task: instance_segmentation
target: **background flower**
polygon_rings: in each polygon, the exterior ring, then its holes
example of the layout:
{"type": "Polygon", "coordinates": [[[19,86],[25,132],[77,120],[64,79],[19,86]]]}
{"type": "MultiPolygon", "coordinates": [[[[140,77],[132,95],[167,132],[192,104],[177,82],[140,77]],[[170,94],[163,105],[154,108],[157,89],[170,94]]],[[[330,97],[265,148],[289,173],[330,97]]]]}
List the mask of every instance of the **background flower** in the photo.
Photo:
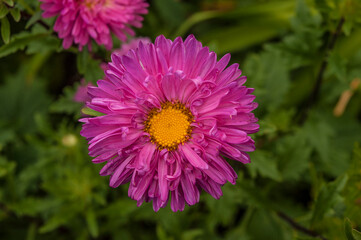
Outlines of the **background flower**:
{"type": "Polygon", "coordinates": [[[84,103],[84,104],[89,101],[91,100],[87,92],[89,86],[93,86],[93,84],[91,83],[86,83],[84,79],[82,79],[79,86],[78,87],[74,95],[73,100],[77,102],[84,103]]]}
{"type": "Polygon", "coordinates": [[[258,106],[254,102],[253,89],[245,88],[246,77],[242,76],[237,63],[226,68],[231,56],[226,55],[218,61],[216,54],[205,47],[191,35],[183,42],[180,37],[172,41],[160,36],[156,39],[155,44],[144,44],[140,41],[138,49],[130,50],[125,56],[115,52],[106,72],[106,80],[98,80],[98,87],[88,87],[91,99],[87,106],[106,115],[98,117],[81,119],[84,123],[81,133],[89,142],[89,154],[95,158],[94,163],[108,162],[100,171],[100,175],[111,175],[110,186],[115,187],[130,181],[128,194],[133,199],[138,201],[138,207],[144,201],[153,201],[153,210],[158,211],[160,207],[165,207],[171,194],[171,207],[173,211],[183,210],[185,203],[192,205],[199,201],[201,188],[217,199],[222,195],[221,186],[228,181],[234,184],[237,176],[233,169],[220,155],[223,155],[243,163],[249,163],[250,159],[246,152],[254,151],[254,141],[247,135],[258,131],[257,120],[251,112],[258,106]]]}
{"type": "Polygon", "coordinates": [[[85,45],[90,44],[90,40],[94,39],[98,45],[104,45],[107,49],[111,49],[113,45],[111,35],[113,32],[121,41],[126,41],[127,37],[126,34],[134,36],[134,32],[130,26],[141,27],[143,18],[141,15],[146,14],[148,4],[143,0],[57,0],[41,0],[41,9],[45,11],[42,16],[46,18],[56,16],[57,18],[53,29],[58,32],[58,36],[63,39],[63,47],[67,50],[73,43],[78,44],[80,49],[85,45]]]}
{"type": "MultiPolygon", "coordinates": [[[[258,107],[253,111],[259,120],[260,130],[252,136],[256,143],[256,151],[248,153],[252,161],[249,165],[227,160],[238,176],[236,185],[226,183],[222,188],[223,195],[219,200],[201,190],[199,203],[175,213],[169,205],[155,213],[150,203],[138,207],[128,195],[128,183],[113,189],[109,187],[109,177],[98,177],[103,164],[91,164],[87,140],[79,135],[83,124],[78,121],[82,111],[90,116],[99,116],[73,99],[81,78],[94,84],[100,79],[104,79],[104,68],[101,63],[110,61],[110,57],[103,47],[94,47],[91,53],[74,48],[64,49],[53,28],[56,18],[42,20],[39,1],[24,1],[0,0],[0,75],[0,239],[100,239],[145,240],[162,239],[251,239],[283,240],[296,239],[332,239],[358,238],[361,227],[361,134],[361,84],[361,44],[360,5],[358,0],[329,0],[325,1],[287,0],[256,0],[252,1],[230,0],[151,0],[142,28],[133,28],[138,36],[149,37],[153,42],[160,33],[173,40],[177,36],[185,37],[192,34],[220,58],[227,53],[233,54],[229,65],[239,62],[242,75],[247,76],[247,87],[254,88],[258,107]]],[[[114,47],[120,43],[113,34],[114,47]]],[[[92,39],[92,46],[98,45],[92,39]]]]}

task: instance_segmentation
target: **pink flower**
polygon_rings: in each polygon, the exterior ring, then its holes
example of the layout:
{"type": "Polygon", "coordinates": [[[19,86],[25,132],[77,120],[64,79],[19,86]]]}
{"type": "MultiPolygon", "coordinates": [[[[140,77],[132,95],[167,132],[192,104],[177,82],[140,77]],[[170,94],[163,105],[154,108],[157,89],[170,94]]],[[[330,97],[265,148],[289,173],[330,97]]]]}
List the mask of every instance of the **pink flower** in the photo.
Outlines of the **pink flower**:
{"type": "Polygon", "coordinates": [[[74,95],[73,100],[76,102],[85,103],[91,100],[90,96],[87,94],[87,90],[89,86],[93,86],[93,84],[91,83],[86,83],[84,79],[82,79],[79,86],[78,85],[77,90],[74,95]]]}
{"type": "Polygon", "coordinates": [[[46,18],[58,16],[54,25],[54,29],[58,34],[60,38],[64,39],[63,46],[67,50],[73,43],[78,44],[80,49],[87,44],[90,48],[90,39],[93,38],[98,45],[103,45],[108,49],[112,49],[112,44],[111,31],[122,41],[126,41],[127,37],[126,34],[134,36],[134,31],[129,27],[133,26],[139,28],[143,19],[142,14],[146,14],[148,5],[144,0],[41,0],[41,9],[45,11],[42,16],[46,18]]]}
{"type": "Polygon", "coordinates": [[[153,201],[154,211],[166,206],[169,199],[173,211],[183,210],[186,203],[191,206],[199,201],[201,188],[217,199],[222,195],[221,186],[228,181],[235,185],[237,174],[222,156],[244,163],[250,163],[250,158],[246,152],[255,151],[254,142],[249,135],[258,131],[259,127],[252,111],[257,107],[251,89],[243,85],[246,81],[246,77],[242,76],[237,63],[226,68],[231,54],[224,55],[218,62],[216,54],[205,47],[191,35],[184,41],[179,37],[172,41],[160,36],[156,39],[155,44],[146,44],[140,43],[138,48],[122,56],[116,53],[112,54],[112,61],[105,72],[107,78],[98,81],[98,87],[89,87],[88,92],[91,98],[88,107],[106,115],[98,117],[80,119],[84,123],[81,133],[89,142],[89,155],[95,157],[93,163],[107,162],[100,172],[100,176],[110,175],[110,186],[115,188],[130,181],[128,196],[137,201],[139,206],[145,201],[153,201]]]}
{"type": "Polygon", "coordinates": [[[138,37],[140,38],[135,38],[131,39],[128,43],[123,43],[120,49],[119,50],[115,50],[114,52],[120,55],[123,55],[127,53],[130,49],[134,49],[137,48],[140,42],[144,42],[142,43],[145,44],[150,43],[150,39],[145,37],[142,38],[138,37]]]}

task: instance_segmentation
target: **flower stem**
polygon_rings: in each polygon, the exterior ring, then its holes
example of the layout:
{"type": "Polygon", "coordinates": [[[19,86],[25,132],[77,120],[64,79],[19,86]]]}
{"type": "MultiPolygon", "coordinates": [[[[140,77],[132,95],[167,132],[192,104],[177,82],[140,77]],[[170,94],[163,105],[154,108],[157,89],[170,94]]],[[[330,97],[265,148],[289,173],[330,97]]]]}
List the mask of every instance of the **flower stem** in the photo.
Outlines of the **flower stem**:
{"type": "Polygon", "coordinates": [[[309,236],[315,237],[323,240],[327,240],[327,238],[326,238],[320,234],[312,230],[306,228],[302,226],[296,222],[291,218],[285,214],[281,212],[277,212],[277,214],[280,218],[284,220],[296,230],[305,234],[309,236]]]}
{"type": "Polygon", "coordinates": [[[336,41],[340,34],[342,29],[342,27],[345,21],[345,17],[341,17],[339,21],[336,29],[332,34],[331,38],[327,46],[325,56],[322,62],[319,70],[317,75],[316,82],[312,91],[308,99],[308,103],[306,108],[302,115],[301,114],[300,122],[301,126],[304,123],[307,118],[308,112],[311,107],[317,102],[319,95],[323,78],[324,73],[327,67],[328,61],[328,57],[330,53],[333,49],[335,45],[336,41]]]}

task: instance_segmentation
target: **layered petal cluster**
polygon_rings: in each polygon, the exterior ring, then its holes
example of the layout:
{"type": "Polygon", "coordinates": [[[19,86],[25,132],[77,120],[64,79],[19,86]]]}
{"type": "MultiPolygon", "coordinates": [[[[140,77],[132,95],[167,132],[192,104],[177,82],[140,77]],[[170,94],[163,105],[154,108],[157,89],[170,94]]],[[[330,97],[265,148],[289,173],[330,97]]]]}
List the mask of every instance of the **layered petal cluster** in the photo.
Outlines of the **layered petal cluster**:
{"type": "Polygon", "coordinates": [[[89,153],[95,163],[106,163],[99,175],[110,175],[110,186],[115,188],[130,181],[128,195],[140,205],[145,201],[153,201],[153,207],[156,212],[170,201],[172,211],[184,210],[185,204],[192,205],[198,202],[202,188],[216,199],[222,196],[221,186],[228,182],[235,184],[237,175],[223,156],[245,164],[251,162],[247,152],[254,151],[255,147],[254,142],[249,135],[258,131],[257,119],[252,112],[257,106],[252,95],[253,89],[245,87],[246,77],[242,75],[237,63],[227,67],[231,54],[227,54],[218,61],[216,54],[205,47],[191,35],[184,42],[180,37],[172,41],[160,35],[153,44],[140,42],[138,48],[131,50],[125,55],[114,53],[105,73],[105,79],[97,81],[98,87],[89,87],[88,92],[91,98],[87,105],[91,109],[103,113],[104,116],[80,119],[84,123],[81,133],[89,142],[89,153]]]}
{"type": "Polygon", "coordinates": [[[103,45],[108,49],[112,48],[112,42],[111,33],[114,33],[121,41],[126,41],[127,37],[126,34],[134,36],[134,32],[130,26],[141,27],[141,23],[143,19],[142,15],[147,13],[148,4],[143,0],[40,0],[42,3],[40,7],[44,12],[42,16],[45,18],[57,16],[54,29],[63,40],[63,47],[67,50],[73,43],[78,44],[80,49],[87,44],[90,46],[90,40],[94,39],[98,45],[103,45]]]}

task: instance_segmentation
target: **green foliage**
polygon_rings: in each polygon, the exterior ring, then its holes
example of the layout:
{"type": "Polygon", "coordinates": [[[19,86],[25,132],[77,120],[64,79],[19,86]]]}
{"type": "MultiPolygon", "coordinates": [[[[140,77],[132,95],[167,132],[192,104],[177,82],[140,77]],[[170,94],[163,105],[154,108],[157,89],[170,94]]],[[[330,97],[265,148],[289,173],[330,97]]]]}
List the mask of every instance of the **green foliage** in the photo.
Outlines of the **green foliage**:
{"type": "Polygon", "coordinates": [[[10,25],[8,20],[7,17],[5,17],[1,19],[1,35],[3,40],[5,44],[9,43],[10,39],[10,25]]]}
{"type": "Polygon", "coordinates": [[[79,134],[82,125],[77,120],[85,115],[96,116],[102,115],[73,100],[79,86],[90,83],[94,84],[105,75],[101,64],[110,60],[110,52],[93,43],[91,52],[86,47],[81,51],[75,47],[65,50],[53,29],[54,19],[42,19],[38,1],[32,0],[22,1],[0,0],[1,35],[3,40],[0,45],[0,239],[133,239],[190,240],[203,239],[256,240],[321,239],[315,235],[330,239],[361,240],[361,85],[350,87],[361,80],[361,4],[359,0],[266,0],[206,0],[194,1],[160,0],[150,1],[149,14],[145,16],[144,27],[136,30],[138,35],[153,38],[160,34],[170,37],[194,35],[219,55],[232,52],[232,63],[237,62],[248,79],[246,85],[254,88],[259,106],[255,112],[260,121],[260,131],[253,135],[257,150],[250,154],[252,163],[245,165],[228,159],[238,174],[237,183],[223,186],[223,196],[218,200],[203,192],[200,203],[181,212],[172,213],[169,206],[155,213],[148,202],[137,208],[136,202],[128,198],[127,185],[114,189],[108,186],[109,177],[98,176],[103,164],[93,165],[88,154],[87,143],[79,134]],[[326,62],[320,89],[315,100],[310,101],[321,67],[326,62]],[[335,107],[348,89],[351,96],[343,107],[341,115],[334,115],[335,107]],[[337,35],[334,47],[330,47],[330,42],[342,20],[341,30],[337,35]]]}
{"type": "Polygon", "coordinates": [[[15,35],[9,43],[0,47],[0,58],[4,57],[17,51],[22,50],[29,44],[34,41],[37,41],[47,37],[48,33],[21,33],[16,35],[15,35]]]}
{"type": "Polygon", "coordinates": [[[323,187],[317,197],[312,217],[311,223],[315,223],[320,221],[325,215],[328,210],[335,204],[339,197],[340,192],[342,191],[346,183],[348,178],[346,174],[345,176],[341,176],[333,182],[330,183],[323,187]]]}
{"type": "Polygon", "coordinates": [[[352,227],[349,219],[345,219],[345,234],[347,238],[347,240],[360,240],[361,238],[361,233],[355,229],[352,229],[352,227]]]}

